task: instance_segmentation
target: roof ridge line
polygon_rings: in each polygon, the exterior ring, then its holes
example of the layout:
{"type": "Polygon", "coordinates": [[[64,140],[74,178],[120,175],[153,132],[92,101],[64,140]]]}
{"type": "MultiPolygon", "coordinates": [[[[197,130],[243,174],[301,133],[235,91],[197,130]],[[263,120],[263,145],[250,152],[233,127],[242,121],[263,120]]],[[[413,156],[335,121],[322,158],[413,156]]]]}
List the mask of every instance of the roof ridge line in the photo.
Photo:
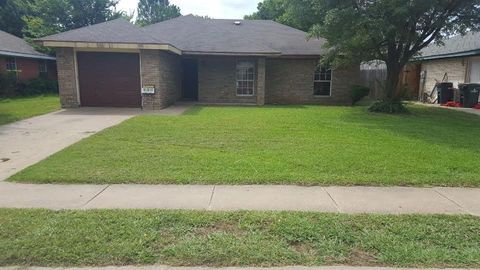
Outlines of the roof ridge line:
{"type": "MultiPolygon", "coordinates": [[[[247,37],[241,37],[243,38],[253,43],[253,44],[260,45],[271,50],[273,51],[271,52],[280,53],[281,55],[281,51],[279,51],[275,49],[271,48],[271,47],[261,43],[256,42],[247,37]]],[[[233,31],[227,28],[225,28],[226,31],[230,33],[233,33],[233,31]]],[[[220,29],[220,27],[219,27],[214,24],[212,24],[214,28],[220,29]]]]}
{"type": "Polygon", "coordinates": [[[176,48],[176,46],[172,45],[173,44],[163,42],[155,37],[155,36],[152,35],[142,27],[138,26],[134,24],[131,24],[136,27],[141,31],[141,32],[145,34],[149,37],[158,42],[158,44],[166,44],[172,46],[176,48]]]}

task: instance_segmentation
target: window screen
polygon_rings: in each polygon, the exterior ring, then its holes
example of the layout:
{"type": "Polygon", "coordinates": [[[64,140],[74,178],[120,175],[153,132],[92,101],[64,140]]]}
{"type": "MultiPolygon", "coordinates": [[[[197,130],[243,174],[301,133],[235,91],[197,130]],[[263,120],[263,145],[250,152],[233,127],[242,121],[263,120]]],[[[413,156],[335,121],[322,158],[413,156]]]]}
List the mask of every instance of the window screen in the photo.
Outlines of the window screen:
{"type": "Polygon", "coordinates": [[[330,96],[331,94],[331,85],[332,73],[331,69],[330,69],[323,67],[318,67],[315,72],[314,79],[314,95],[317,96],[330,96]]]}
{"type": "Polygon", "coordinates": [[[255,70],[255,64],[251,61],[238,61],[236,67],[236,92],[238,96],[250,96],[254,95],[255,70]]]}

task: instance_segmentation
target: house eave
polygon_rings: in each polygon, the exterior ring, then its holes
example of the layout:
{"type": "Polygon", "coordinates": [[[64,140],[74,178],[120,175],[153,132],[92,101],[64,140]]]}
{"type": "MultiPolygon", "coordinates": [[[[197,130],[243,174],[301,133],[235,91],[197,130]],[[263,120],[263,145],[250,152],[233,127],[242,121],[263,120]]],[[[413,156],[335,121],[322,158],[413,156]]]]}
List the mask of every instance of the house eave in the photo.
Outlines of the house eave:
{"type": "Polygon", "coordinates": [[[213,52],[193,51],[185,51],[184,50],[183,55],[200,56],[253,56],[272,57],[276,57],[281,56],[281,52],[213,52]]]}
{"type": "Polygon", "coordinates": [[[427,56],[423,57],[424,56],[419,56],[412,59],[412,62],[425,61],[429,60],[444,59],[449,58],[466,57],[471,56],[480,55],[480,49],[476,50],[475,50],[459,52],[444,54],[427,56]]]}
{"type": "Polygon", "coordinates": [[[49,60],[56,60],[56,58],[51,56],[45,55],[39,55],[31,54],[21,53],[6,51],[1,51],[0,49],[0,55],[4,56],[13,57],[17,57],[34,59],[49,60]]]}
{"type": "Polygon", "coordinates": [[[46,47],[65,47],[70,48],[89,49],[106,49],[104,50],[113,49],[135,49],[156,50],[160,50],[169,51],[175,54],[179,55],[183,54],[181,50],[169,44],[154,44],[132,43],[104,42],[92,42],[70,41],[56,41],[38,40],[37,42],[46,47]]]}
{"type": "Polygon", "coordinates": [[[320,54],[283,54],[282,53],[281,58],[285,58],[302,59],[317,59],[322,57],[322,55],[320,54]]]}

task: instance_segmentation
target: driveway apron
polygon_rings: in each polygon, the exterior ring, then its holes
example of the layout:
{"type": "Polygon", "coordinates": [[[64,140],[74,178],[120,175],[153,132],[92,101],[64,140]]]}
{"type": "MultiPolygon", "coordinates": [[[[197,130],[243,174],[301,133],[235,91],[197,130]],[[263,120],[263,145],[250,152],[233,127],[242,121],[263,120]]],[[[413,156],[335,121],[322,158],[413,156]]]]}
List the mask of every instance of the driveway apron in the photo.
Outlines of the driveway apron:
{"type": "Polygon", "coordinates": [[[49,156],[78,141],[104,129],[118,124],[140,113],[141,109],[99,108],[84,108],[62,110],[9,124],[0,126],[0,181],[4,180],[21,170],[49,156]]]}

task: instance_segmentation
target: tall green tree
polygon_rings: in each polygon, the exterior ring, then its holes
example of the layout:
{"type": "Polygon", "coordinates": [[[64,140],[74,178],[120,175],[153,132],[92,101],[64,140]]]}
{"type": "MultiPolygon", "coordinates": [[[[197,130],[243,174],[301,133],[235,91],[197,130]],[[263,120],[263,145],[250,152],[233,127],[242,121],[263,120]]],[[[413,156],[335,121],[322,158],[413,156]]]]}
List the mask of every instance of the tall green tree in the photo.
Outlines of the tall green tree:
{"type": "Polygon", "coordinates": [[[85,26],[99,23],[118,18],[124,15],[122,11],[118,12],[117,13],[116,6],[120,0],[70,0],[72,7],[72,11],[71,15],[72,20],[73,28],[77,28],[85,26]]]}
{"type": "Polygon", "coordinates": [[[23,31],[28,38],[35,38],[70,30],[114,19],[125,15],[124,12],[120,12],[116,11],[116,6],[119,0],[31,0],[29,6],[30,10],[30,14],[26,15],[22,18],[26,25],[23,31]]]}
{"type": "Polygon", "coordinates": [[[25,22],[21,18],[29,13],[29,0],[0,0],[0,30],[4,31],[19,37],[23,37],[23,33],[22,31],[25,26],[25,22]]]}
{"type": "Polygon", "coordinates": [[[289,0],[265,0],[257,5],[257,11],[249,15],[244,16],[244,19],[255,20],[271,20],[296,28],[304,31],[308,31],[316,21],[315,20],[316,16],[315,11],[317,10],[310,8],[311,0],[305,0],[295,1],[289,0]]]}
{"type": "Polygon", "coordinates": [[[180,8],[175,5],[170,4],[168,0],[139,0],[137,8],[137,16],[136,23],[140,25],[147,25],[156,23],[177,17],[181,16],[180,8]]]}
{"type": "Polygon", "coordinates": [[[257,11],[249,15],[244,16],[245,19],[258,20],[278,20],[282,18],[285,14],[287,9],[287,0],[264,0],[263,2],[259,2],[257,6],[257,11]]]}
{"type": "MultiPolygon", "coordinates": [[[[470,30],[480,30],[480,0],[339,0],[311,0],[312,8],[316,9],[320,16],[316,17],[316,23],[310,32],[312,36],[326,38],[329,52],[323,61],[334,66],[340,66],[378,59],[385,61],[387,68],[387,78],[385,88],[384,104],[398,104],[401,98],[396,91],[399,81],[399,75],[406,63],[421,50],[433,42],[441,44],[443,38],[456,34],[464,34],[470,30]]],[[[298,3],[304,0],[292,0],[298,3]]]]}

